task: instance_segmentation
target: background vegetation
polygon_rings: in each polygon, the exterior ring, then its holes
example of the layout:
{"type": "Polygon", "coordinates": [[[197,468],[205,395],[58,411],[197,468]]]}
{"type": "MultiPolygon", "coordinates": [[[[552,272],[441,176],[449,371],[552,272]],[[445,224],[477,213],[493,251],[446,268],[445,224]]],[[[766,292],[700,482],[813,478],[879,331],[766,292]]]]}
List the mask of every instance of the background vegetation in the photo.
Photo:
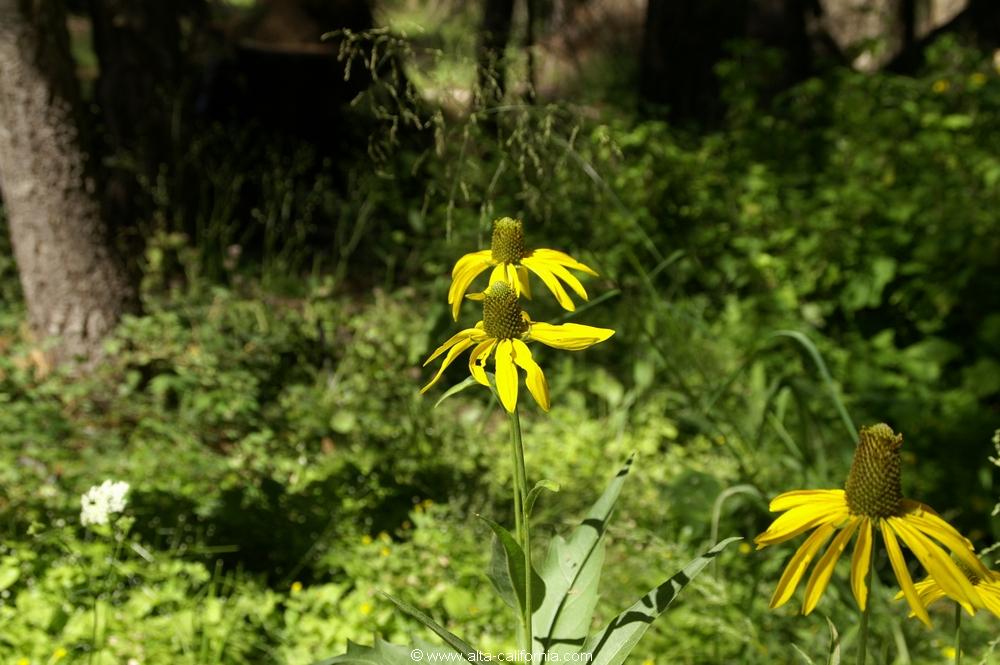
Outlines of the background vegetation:
{"type": "MultiPolygon", "coordinates": [[[[306,663],[344,651],[347,640],[432,638],[374,594],[387,589],[488,649],[502,650],[512,629],[484,579],[486,528],[473,515],[507,516],[510,481],[503,419],[484,394],[469,390],[434,409],[435,394],[420,398],[421,362],[452,327],[444,297],[454,257],[487,245],[492,218],[509,215],[524,219],[531,244],[568,250],[602,273],[592,283],[601,303],[581,308],[588,323],[617,329],[616,337],[580,358],[541,352],[553,393],[553,412],[525,414],[528,465],[563,485],[540,502],[537,523],[546,534],[567,528],[559,516],[579,514],[630,450],[640,458],[610,533],[609,572],[598,613],[624,605],[722,535],[754,536],[768,523],[767,498],[789,488],[841,486],[854,449],[853,425],[884,421],[905,434],[904,491],[938,508],[982,548],[997,542],[1000,372],[1000,76],[992,54],[947,36],[932,43],[920,68],[903,74],[830,67],[776,94],[765,84],[781,61],[757,45],[735,45],[715,67],[725,111],[717,123],[689,127],[638,107],[615,51],[597,52],[574,88],[531,103],[518,92],[525,53],[511,48],[506,102],[455,104],[479,94],[471,34],[477,17],[445,3],[383,3],[375,19],[389,28],[343,42],[374,79],[339,117],[337,159],[315,142],[212,121],[178,138],[184,148],[143,182],[142,213],[122,240],[138,237],[141,314],[127,316],[106,344],[106,359],[88,374],[50,363],[28,328],[6,229],[0,235],[0,653],[3,663],[306,663]],[[108,477],[131,482],[128,533],[102,535],[79,527],[79,494],[108,477]]],[[[643,642],[636,663],[799,663],[797,648],[820,663],[828,652],[827,614],[849,641],[857,619],[844,574],[836,577],[814,616],[766,607],[789,550],[739,547],[693,584],[643,642]]],[[[878,585],[873,633],[883,663],[942,663],[950,645],[950,607],[936,607],[934,632],[923,629],[878,585]]],[[[983,613],[965,624],[971,662],[1000,659],[996,618],[983,613]]],[[[536,319],[568,318],[540,300],[528,309],[536,319]]],[[[77,60],[86,68],[89,47],[77,36],[77,60]]],[[[878,560],[876,576],[892,579],[887,560],[878,560]]]]}

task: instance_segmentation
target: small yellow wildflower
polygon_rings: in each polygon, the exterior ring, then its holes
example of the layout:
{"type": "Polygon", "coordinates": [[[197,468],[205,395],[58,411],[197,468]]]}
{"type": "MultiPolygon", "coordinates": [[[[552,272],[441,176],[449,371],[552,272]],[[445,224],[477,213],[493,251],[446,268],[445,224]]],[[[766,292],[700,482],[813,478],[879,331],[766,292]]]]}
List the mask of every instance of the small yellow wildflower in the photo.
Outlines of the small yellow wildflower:
{"type": "Polygon", "coordinates": [[[974,88],[978,88],[984,85],[987,81],[987,77],[984,73],[980,72],[973,72],[969,77],[969,82],[970,86],[974,88]]]}
{"type": "Polygon", "coordinates": [[[380,555],[383,557],[387,557],[390,556],[390,549],[387,547],[382,547],[380,551],[380,555]]]}
{"type": "Polygon", "coordinates": [[[800,490],[783,493],[770,502],[770,511],[784,513],[755,539],[758,549],[786,541],[808,531],[813,531],[790,560],[771,599],[770,606],[775,609],[790,599],[813,559],[835,532],[840,531],[816,565],[807,584],[802,612],[807,615],[815,608],[827,585],[840,556],[847,548],[855,532],[859,533],[851,563],[851,587],[860,609],[866,608],[868,590],[866,578],[870,565],[874,530],[881,531],[892,568],[913,613],[929,626],[929,616],[909,573],[897,538],[902,539],[927,571],[968,611],[981,600],[969,580],[937,543],[951,550],[960,563],[985,578],[988,573],[974,553],[971,543],[926,505],[902,497],[900,478],[902,435],[896,435],[885,423],[861,429],[858,444],[844,490],[800,490]]]}
{"type": "Polygon", "coordinates": [[[942,94],[946,92],[950,89],[951,85],[949,81],[944,79],[937,79],[932,85],[932,91],[937,94],[942,94]]]}
{"type": "Polygon", "coordinates": [[[53,654],[50,662],[54,663],[60,661],[68,655],[68,651],[63,647],[58,647],[53,654]]]}
{"type": "Polygon", "coordinates": [[[435,350],[425,362],[425,366],[447,351],[447,355],[436,375],[420,392],[425,393],[439,380],[445,369],[463,352],[474,345],[469,360],[469,372],[481,385],[489,386],[484,366],[491,355],[495,355],[496,383],[501,402],[508,412],[514,412],[518,395],[518,367],[525,371],[528,391],[543,410],[548,411],[550,407],[549,387],[542,371],[534,359],[525,341],[537,341],[554,348],[579,351],[606,340],[614,334],[613,330],[577,324],[555,325],[533,321],[521,308],[517,294],[506,282],[495,282],[482,294],[484,318],[473,327],[459,332],[435,350]]]}
{"type": "Polygon", "coordinates": [[[956,650],[954,646],[946,646],[941,649],[941,653],[944,658],[949,661],[954,661],[957,654],[956,650]]]}
{"type": "Polygon", "coordinates": [[[370,535],[366,534],[362,536],[361,541],[363,545],[368,545],[372,544],[373,540],[370,535]]]}
{"type": "Polygon", "coordinates": [[[17,665],[30,665],[30,661],[28,658],[22,657],[17,661],[17,665]]]}
{"type": "Polygon", "coordinates": [[[367,616],[371,613],[373,608],[370,603],[364,601],[360,607],[360,611],[362,615],[367,616]]]}
{"type": "Polygon", "coordinates": [[[753,551],[753,549],[749,543],[744,541],[739,544],[738,549],[741,554],[746,555],[753,551]]]}
{"type": "Polygon", "coordinates": [[[299,581],[294,581],[291,585],[290,590],[293,595],[301,592],[303,588],[303,584],[299,581]]]}
{"type": "Polygon", "coordinates": [[[453,319],[457,320],[463,297],[474,278],[493,266],[489,284],[503,281],[509,283],[516,293],[531,297],[528,270],[539,277],[564,309],[575,311],[575,305],[563,286],[564,281],[582,300],[587,300],[588,296],[582,284],[568,269],[576,270],[594,276],[598,274],[591,268],[562,252],[550,249],[528,250],[525,245],[522,221],[507,217],[494,221],[491,249],[466,254],[457,261],[452,272],[452,282],[448,295],[448,302],[452,308],[453,319]]]}

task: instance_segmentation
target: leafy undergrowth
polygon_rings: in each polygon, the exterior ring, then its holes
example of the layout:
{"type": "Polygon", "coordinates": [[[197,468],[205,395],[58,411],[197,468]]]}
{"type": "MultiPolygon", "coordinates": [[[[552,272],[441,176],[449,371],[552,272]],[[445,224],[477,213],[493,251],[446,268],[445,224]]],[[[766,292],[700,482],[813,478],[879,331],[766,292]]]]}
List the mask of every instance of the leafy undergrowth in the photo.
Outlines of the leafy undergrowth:
{"type": "MultiPolygon", "coordinates": [[[[305,663],[343,651],[348,640],[369,642],[373,634],[404,644],[424,629],[394,612],[377,588],[416,604],[484,651],[508,650],[512,628],[485,580],[490,535],[476,513],[510,522],[505,498],[511,480],[503,423],[484,392],[467,391],[433,409],[433,396],[420,397],[418,364],[430,345],[430,323],[420,315],[412,292],[376,293],[369,304],[333,297],[319,286],[307,298],[270,302],[220,289],[200,298],[188,297],[126,322],[110,345],[108,363],[85,380],[48,370],[14,330],[6,331],[8,350],[0,366],[0,487],[0,516],[5,526],[0,565],[0,650],[10,661],[50,662],[59,655],[88,662],[93,643],[98,663],[305,663]],[[131,483],[125,530],[91,531],[79,526],[80,494],[109,477],[131,483]]],[[[762,497],[784,472],[747,452],[750,441],[696,432],[689,421],[693,409],[641,366],[627,382],[599,372],[589,378],[551,355],[549,365],[556,400],[549,418],[532,411],[525,416],[528,467],[561,484],[560,493],[543,495],[536,514],[539,534],[565,533],[572,525],[559,515],[580,515],[624,457],[637,450],[639,461],[612,528],[600,618],[661,581],[657,571],[677,569],[719,534],[752,537],[767,520],[762,497]]],[[[773,662],[787,655],[789,641],[818,657],[828,648],[825,623],[765,608],[786,553],[754,553],[745,545],[727,555],[682,595],[669,619],[652,629],[637,654],[654,662],[773,662]]],[[[912,662],[932,662],[948,643],[945,616],[937,616],[940,632],[924,633],[881,586],[877,599],[885,613],[874,629],[906,641],[912,662]]],[[[845,580],[840,580],[819,607],[849,634],[854,621],[845,580]]],[[[985,645],[990,628],[986,619],[970,622],[966,644],[985,645]]],[[[760,377],[739,380],[748,389],[760,377]]]]}

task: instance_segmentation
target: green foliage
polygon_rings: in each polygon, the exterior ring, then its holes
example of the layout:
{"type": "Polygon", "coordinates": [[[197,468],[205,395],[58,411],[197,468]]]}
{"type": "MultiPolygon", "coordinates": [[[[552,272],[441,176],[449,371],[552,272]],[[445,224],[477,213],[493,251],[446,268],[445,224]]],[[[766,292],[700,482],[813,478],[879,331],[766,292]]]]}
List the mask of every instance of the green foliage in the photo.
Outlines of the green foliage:
{"type": "MultiPolygon", "coordinates": [[[[375,141],[341,173],[309,148],[257,144],[256,136],[203,136],[153,184],[142,292],[145,315],[127,319],[109,344],[107,363],[87,378],[49,368],[28,334],[5,227],[0,244],[0,657],[48,663],[59,648],[81,661],[100,637],[99,662],[311,663],[321,654],[343,652],[363,663],[374,633],[386,660],[392,643],[427,645],[434,633],[374,594],[382,588],[447,631],[469,637],[483,652],[508,650],[513,624],[486,582],[492,530],[473,516],[506,516],[514,470],[506,453],[504,425],[473,383],[432,410],[440,394],[419,398],[420,363],[450,322],[443,298],[453,255],[486,247],[489,221],[500,214],[523,217],[531,245],[564,249],[599,269],[600,306],[565,314],[537,299],[527,306],[533,317],[557,322],[578,316],[618,330],[610,345],[589,352],[585,362],[538,349],[555,398],[551,414],[524,413],[527,466],[560,481],[560,492],[535,504],[534,521],[555,558],[573,557],[589,575],[571,628],[595,636],[641,595],[664,584],[661,570],[682,570],[722,533],[752,538],[767,522],[766,499],[785,489],[840,486],[853,448],[844,423],[886,421],[905,434],[904,489],[952,518],[982,548],[999,537],[995,470],[986,465],[1000,391],[1000,236],[995,210],[1000,209],[1000,81],[987,56],[944,42],[918,77],[834,71],[769,100],[746,84],[740,65],[722,66],[731,113],[722,131],[696,137],[661,122],[560,105],[521,104],[443,112],[427,103],[428,75],[393,101],[391,76],[357,103],[372,112],[375,141]],[[644,464],[589,558],[578,555],[584,538],[563,515],[586,513],[592,482],[634,449],[644,464]],[[133,484],[128,541],[105,540],[76,527],[80,493],[108,477],[133,484]],[[589,574],[599,554],[605,562],[599,599],[589,574]]],[[[754,552],[746,542],[704,571],[632,652],[634,662],[792,662],[794,645],[818,663],[854,646],[856,621],[845,576],[836,574],[819,608],[840,631],[831,640],[821,618],[765,608],[789,551],[754,552]]],[[[932,633],[907,620],[891,586],[875,583],[872,635],[897,663],[939,662],[950,643],[950,611],[939,610],[932,633]]],[[[995,657],[995,619],[981,615],[963,628],[971,659],[995,657]]],[[[428,55],[383,32],[381,47],[421,67],[428,55]]],[[[559,587],[549,558],[535,563],[549,593],[559,587]]],[[[460,367],[448,371],[446,385],[465,378],[460,367]]],[[[889,580],[887,562],[877,561],[875,574],[889,580]]]]}

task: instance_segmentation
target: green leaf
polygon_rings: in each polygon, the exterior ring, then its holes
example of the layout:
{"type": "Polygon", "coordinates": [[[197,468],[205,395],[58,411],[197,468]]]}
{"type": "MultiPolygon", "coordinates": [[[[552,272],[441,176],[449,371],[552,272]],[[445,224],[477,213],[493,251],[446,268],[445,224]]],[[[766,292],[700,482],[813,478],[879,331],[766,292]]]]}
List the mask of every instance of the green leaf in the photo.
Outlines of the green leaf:
{"type": "Polygon", "coordinates": [[[477,652],[464,640],[448,630],[412,605],[408,603],[393,597],[383,591],[378,592],[389,599],[394,605],[408,614],[412,617],[432,630],[449,646],[457,652],[463,655],[472,654],[477,652]]]}
{"type": "MultiPolygon", "coordinates": [[[[433,655],[441,662],[446,662],[447,657],[453,657],[452,652],[429,644],[421,640],[416,640],[413,646],[402,646],[389,643],[376,636],[372,647],[363,646],[349,641],[346,654],[314,662],[313,665],[414,665],[414,663],[429,660],[428,656],[433,655]]],[[[472,661],[468,654],[462,654],[466,659],[472,661]]]]}
{"type": "Polygon", "coordinates": [[[840,637],[835,625],[829,617],[826,617],[831,635],[830,653],[828,658],[827,665],[840,665],[841,660],[840,647],[840,637]]]}
{"type": "Polygon", "coordinates": [[[802,649],[797,645],[793,643],[791,645],[793,649],[794,649],[807,665],[815,665],[815,664],[811,657],[802,649]]]}
{"type": "Polygon", "coordinates": [[[546,585],[547,594],[541,606],[533,615],[533,632],[537,649],[549,654],[565,654],[578,653],[586,641],[598,597],[598,590],[604,558],[604,534],[612,511],[634,460],[633,453],[609,484],[602,495],[591,508],[586,517],[570,536],[568,541],[558,534],[552,539],[541,572],[546,585]]]}
{"type": "Polygon", "coordinates": [[[689,562],[683,569],[649,592],[632,606],[617,616],[603,629],[588,642],[586,652],[592,654],[592,659],[588,662],[594,665],[621,665],[646,631],[651,623],[667,609],[680,592],[685,587],[720,553],[731,543],[742,540],[740,537],[732,537],[718,543],[704,554],[689,562]]]}
{"type": "Polygon", "coordinates": [[[512,584],[508,566],[508,558],[506,552],[499,538],[495,536],[491,539],[491,558],[487,575],[493,587],[505,604],[518,611],[518,602],[512,584]]]}
{"type": "MultiPolygon", "coordinates": [[[[497,591],[506,602],[520,612],[524,609],[526,592],[525,587],[525,563],[523,550],[509,531],[497,523],[479,514],[479,517],[493,530],[502,552],[502,561],[491,562],[489,576],[497,591]],[[511,595],[516,605],[511,604],[511,595]]],[[[532,595],[531,604],[533,612],[539,607],[546,593],[546,584],[532,566],[532,595]]],[[[493,553],[498,553],[496,547],[493,553]]]]}
{"type": "Polygon", "coordinates": [[[436,408],[449,398],[461,392],[472,385],[478,385],[478,383],[474,377],[470,376],[448,389],[437,401],[434,405],[434,408],[436,408]]]}
{"type": "Polygon", "coordinates": [[[5,590],[16,582],[20,575],[20,568],[16,565],[6,565],[0,569],[0,591],[5,590]]]}
{"type": "Polygon", "coordinates": [[[532,513],[534,504],[540,494],[544,490],[548,490],[554,493],[558,493],[561,488],[558,482],[547,480],[539,480],[536,484],[528,493],[526,500],[526,510],[529,517],[532,513]]]}

